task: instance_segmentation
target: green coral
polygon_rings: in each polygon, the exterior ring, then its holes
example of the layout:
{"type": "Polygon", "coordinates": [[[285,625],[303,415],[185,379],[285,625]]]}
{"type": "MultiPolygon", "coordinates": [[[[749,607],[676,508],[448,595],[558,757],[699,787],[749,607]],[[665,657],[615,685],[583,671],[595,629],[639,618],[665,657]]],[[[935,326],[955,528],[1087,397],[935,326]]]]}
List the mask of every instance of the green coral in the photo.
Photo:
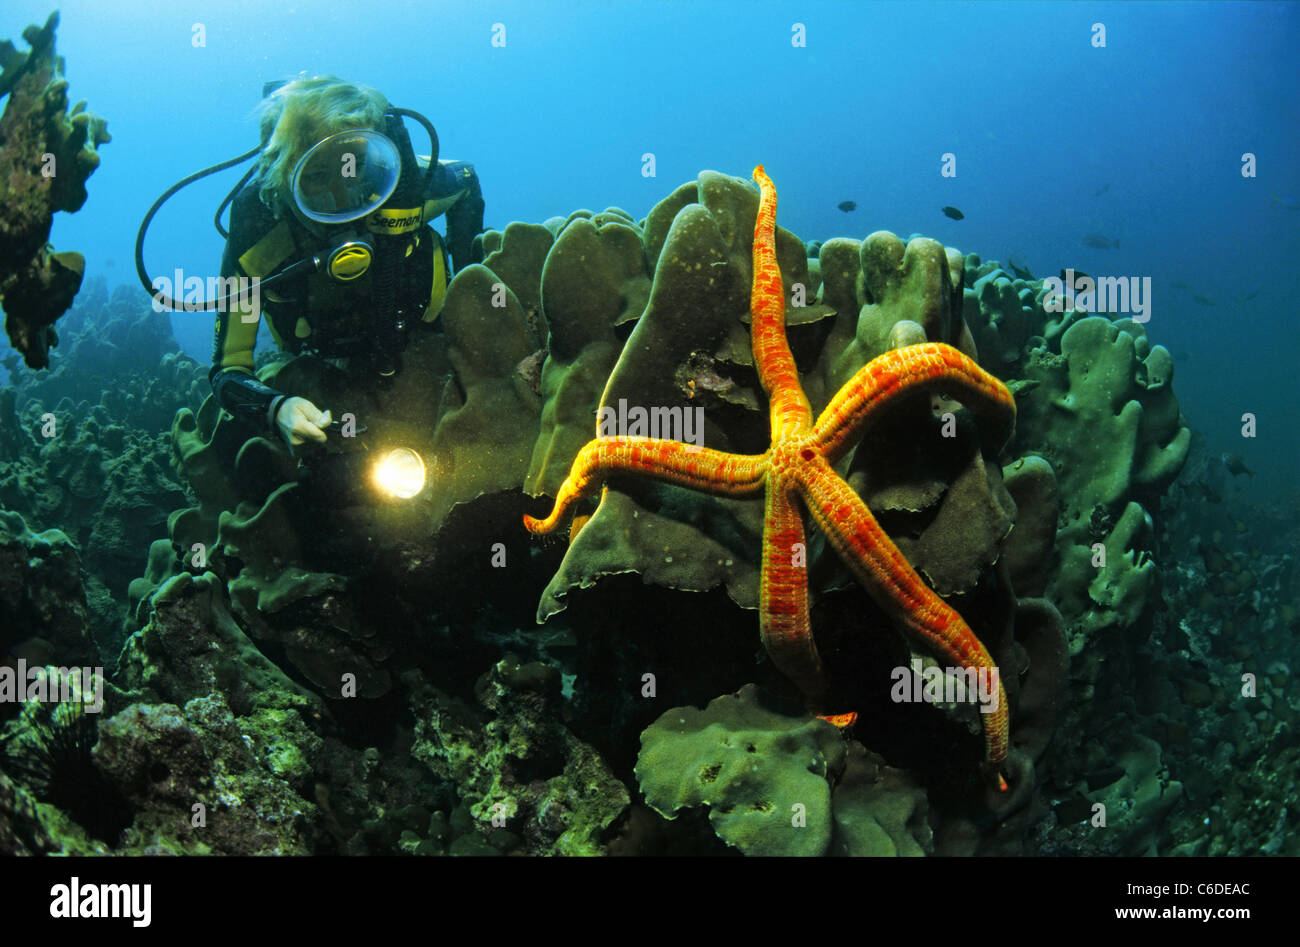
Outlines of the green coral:
{"type": "Polygon", "coordinates": [[[670,709],[644,732],[635,772],[648,805],[670,820],[683,808],[709,806],[709,820],[720,838],[748,855],[821,855],[829,849],[832,831],[831,782],[844,766],[844,746],[838,730],[823,720],[766,706],[756,685],[747,685],[735,694],[718,697],[702,711],[689,707],[670,709]]]}
{"type": "Polygon", "coordinates": [[[321,739],[307,729],[297,713],[264,707],[246,716],[236,716],[218,693],[176,705],[135,703],[102,723],[94,755],[97,767],[135,804],[136,815],[122,842],[128,850],[175,854],[308,854],[313,851],[320,811],[305,799],[313,769],[305,760],[319,755],[321,739]],[[204,819],[195,819],[195,804],[203,805],[204,819]]]}
{"type": "Polygon", "coordinates": [[[419,682],[418,675],[408,674],[403,681],[411,687],[416,739],[410,752],[438,777],[452,783],[466,804],[461,835],[450,854],[480,854],[497,830],[507,829],[524,841],[530,854],[593,855],[604,853],[607,833],[629,804],[627,792],[592,746],[578,739],[558,718],[554,708],[560,697],[559,672],[544,664],[523,664],[509,654],[477,683],[478,706],[473,706],[419,682]]]}
{"type": "Polygon", "coordinates": [[[1182,467],[1190,442],[1190,431],[1181,425],[1178,407],[1171,390],[1172,358],[1162,346],[1150,346],[1140,327],[1130,322],[1116,324],[1097,316],[1076,321],[1062,336],[1059,357],[1040,349],[1028,362],[1027,377],[1038,384],[1023,401],[1022,425],[1033,433],[1025,440],[1053,463],[1063,496],[1068,498],[1066,530],[1077,533],[1077,521],[1098,505],[1111,506],[1126,498],[1133,486],[1156,488],[1167,485],[1182,467]]]}
{"type": "Polygon", "coordinates": [[[644,731],[635,771],[647,805],[670,820],[686,809],[708,806],[710,822],[719,838],[748,855],[818,856],[828,854],[863,856],[919,856],[934,851],[926,791],[906,773],[893,767],[856,741],[847,740],[829,723],[777,703],[752,684],[714,700],[703,710],[683,706],[667,711],[644,731]]]}
{"type": "Polygon", "coordinates": [[[1106,849],[1111,854],[1135,856],[1150,856],[1160,854],[1158,846],[1170,813],[1183,796],[1182,784],[1170,778],[1168,770],[1162,762],[1161,747],[1154,741],[1138,734],[1131,746],[1119,756],[1115,768],[1107,774],[1119,777],[1083,794],[1091,803],[1104,805],[1106,818],[1106,829],[1100,834],[1106,849]]]}
{"type": "Polygon", "coordinates": [[[649,290],[641,241],[641,231],[631,219],[613,210],[596,215],[579,211],[563,224],[547,253],[540,277],[540,301],[548,333],[547,354],[540,377],[541,419],[523,486],[529,493],[556,492],[575,454],[595,434],[595,413],[610,374],[624,347],[623,337],[616,327],[641,316],[649,290]]]}
{"type": "Polygon", "coordinates": [[[1016,506],[1016,523],[1005,548],[1005,557],[1017,594],[1021,596],[1041,596],[1054,569],[1053,555],[1060,504],[1059,492],[1053,468],[1043,457],[1030,455],[1018,459],[1003,469],[1004,483],[1016,506]]]}
{"type": "Polygon", "coordinates": [[[835,838],[831,854],[873,857],[911,857],[929,855],[933,848],[932,831],[927,820],[928,802],[924,791],[904,771],[887,766],[881,758],[863,747],[860,743],[852,742],[848,747],[845,771],[835,788],[833,796],[835,838]]]}
{"type": "Polygon", "coordinates": [[[1021,448],[1050,460],[1062,506],[1056,546],[1060,567],[1048,586],[1048,593],[1074,621],[1073,653],[1078,653],[1089,636],[1104,626],[1131,627],[1143,609],[1155,568],[1148,555],[1153,532],[1149,516],[1133,496],[1150,496],[1176,477],[1186,459],[1191,431],[1182,425],[1177,401],[1172,392],[1172,359],[1163,347],[1150,345],[1141,327],[1127,320],[1116,324],[1098,316],[1075,320],[1060,338],[1061,355],[1040,348],[1030,353],[1025,373],[1034,384],[1021,395],[1021,448]],[[1093,547],[1099,541],[1105,546],[1106,560],[1103,567],[1093,547]]]}
{"type": "Polygon", "coordinates": [[[61,665],[93,665],[98,663],[96,651],[90,637],[90,617],[80,579],[81,558],[75,544],[59,530],[31,531],[19,513],[0,510],[0,613],[6,617],[0,624],[0,651],[29,655],[44,664],[44,658],[57,656],[61,665]]]}
{"type": "Polygon", "coordinates": [[[79,291],[85,262],[77,253],[56,253],[47,245],[54,211],[78,211],[87,198],[85,181],[100,163],[97,148],[110,140],[104,119],[84,111],[84,101],[68,110],[67,81],[63,76],[63,61],[54,52],[54,33],[59,17],[52,13],[43,28],[29,27],[23,33],[32,51],[20,55],[7,40],[0,47],[0,95],[8,94],[0,121],[0,179],[6,183],[6,199],[0,211],[0,296],[6,315],[6,330],[15,349],[23,353],[27,366],[40,369],[48,364],[48,349],[59,341],[52,326],[79,291]]]}
{"type": "MultiPolygon", "coordinates": [[[[598,403],[585,405],[588,424],[567,449],[573,453],[592,436],[591,415],[601,405],[650,405],[676,410],[704,409],[703,443],[712,448],[742,453],[761,452],[768,444],[767,418],[754,369],[748,327],[753,227],[758,203],[757,193],[745,180],[705,171],[658,204],[646,218],[642,239],[653,278],[648,301],[618,357],[598,403]]],[[[950,342],[974,352],[960,317],[961,255],[929,239],[904,241],[883,231],[860,241],[835,238],[822,246],[819,265],[811,266],[801,241],[778,226],[775,240],[786,295],[787,331],[814,412],[866,361],[897,345],[927,339],[950,342]]],[[[571,590],[590,587],[606,576],[636,571],[646,583],[697,591],[722,585],[733,600],[746,607],[757,606],[762,504],[708,496],[635,478],[614,479],[541,597],[539,621],[561,611],[571,590]]],[[[850,482],[876,511],[893,514],[890,530],[909,559],[944,592],[967,590],[994,560],[1010,527],[1011,504],[1000,484],[1000,472],[982,464],[975,427],[963,424],[959,438],[942,438],[928,405],[918,401],[898,409],[880,440],[889,445],[905,440],[912,450],[882,449],[879,442],[848,461],[850,482]]],[[[820,559],[820,540],[810,550],[820,559]]],[[[551,494],[559,485],[540,483],[551,494]]]]}
{"type": "Polygon", "coordinates": [[[262,654],[234,620],[226,606],[220,579],[209,571],[197,576],[184,571],[164,581],[147,600],[147,624],[128,639],[119,659],[116,682],[142,699],[180,704],[217,692],[242,716],[265,706],[282,706],[286,701],[307,711],[319,713],[322,705],[317,697],[288,678],[280,669],[262,654]]]}

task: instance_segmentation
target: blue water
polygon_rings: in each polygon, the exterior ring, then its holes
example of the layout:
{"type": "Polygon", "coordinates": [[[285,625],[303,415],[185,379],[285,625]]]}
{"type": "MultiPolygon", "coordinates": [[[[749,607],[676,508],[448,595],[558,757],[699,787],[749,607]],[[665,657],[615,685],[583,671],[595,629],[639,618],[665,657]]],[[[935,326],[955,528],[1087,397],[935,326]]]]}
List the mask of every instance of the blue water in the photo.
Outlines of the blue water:
{"type": "MultiPolygon", "coordinates": [[[[1189,422],[1215,446],[1240,453],[1261,475],[1255,486],[1290,487],[1299,454],[1285,394],[1300,362],[1293,308],[1300,288],[1300,126],[1293,55],[1300,42],[1300,8],[1293,4],[761,3],[392,3],[344,6],[318,2],[63,2],[57,49],[66,57],[72,96],[108,118],[112,136],[81,213],[56,217],[54,244],[86,254],[89,274],[133,283],[132,248],[140,216],[175,179],[255,145],[254,110],[264,81],[300,72],[329,72],[377,87],[395,104],[423,111],[438,125],[443,157],[471,160],[483,181],[489,227],[617,205],[637,216],[706,167],[739,175],[764,162],[780,191],[780,223],[806,240],[889,231],[927,234],[986,259],[1014,255],[1040,277],[1069,266],[1094,274],[1152,276],[1155,300],[1148,333],[1178,358],[1175,388],[1189,422]],[[1096,231],[1120,242],[1119,251],[1085,248],[1079,238],[1096,231]],[[1244,412],[1259,416],[1259,438],[1239,437],[1244,412]],[[957,155],[956,179],[939,175],[944,152],[957,155]],[[1241,176],[1245,152],[1257,155],[1257,177],[1241,176]],[[1106,27],[1106,48],[1091,46],[1093,22],[1106,27]],[[642,177],[642,154],[656,155],[657,175],[642,177]],[[791,45],[794,23],[806,26],[806,48],[791,45]],[[506,47],[491,45],[494,23],[505,24],[506,47]],[[191,44],[196,22],[206,27],[206,47],[191,44]],[[939,213],[944,204],[964,211],[960,222],[939,213]],[[844,200],[857,201],[851,215],[835,209],[844,200]]],[[[170,201],[151,229],[147,261],[153,272],[215,273],[223,246],[209,219],[240,173],[237,169],[191,187],[170,201]]],[[[24,25],[45,22],[48,4],[9,0],[0,14],[0,35],[17,40],[24,25]]],[[[179,315],[174,328],[182,346],[202,361],[211,358],[208,317],[179,315]]]]}

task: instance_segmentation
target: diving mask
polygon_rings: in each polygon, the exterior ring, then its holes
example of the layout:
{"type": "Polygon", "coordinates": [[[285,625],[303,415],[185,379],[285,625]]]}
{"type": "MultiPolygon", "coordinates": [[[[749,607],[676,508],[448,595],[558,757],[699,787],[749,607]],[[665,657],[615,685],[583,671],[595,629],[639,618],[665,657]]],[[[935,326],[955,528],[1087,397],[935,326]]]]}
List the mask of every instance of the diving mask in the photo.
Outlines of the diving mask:
{"type": "Polygon", "coordinates": [[[401,173],[401,156],[398,148],[388,136],[370,129],[354,129],[331,135],[315,145],[298,161],[291,175],[290,184],[294,204],[299,213],[308,220],[327,225],[350,223],[365,217],[383,205],[396,190],[401,173]]]}

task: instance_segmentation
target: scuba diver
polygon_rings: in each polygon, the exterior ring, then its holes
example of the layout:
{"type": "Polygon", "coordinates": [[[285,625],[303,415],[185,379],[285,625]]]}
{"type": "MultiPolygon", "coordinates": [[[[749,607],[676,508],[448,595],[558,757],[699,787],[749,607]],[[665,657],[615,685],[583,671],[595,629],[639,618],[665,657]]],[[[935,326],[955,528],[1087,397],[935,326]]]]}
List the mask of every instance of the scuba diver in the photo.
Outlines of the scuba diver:
{"type": "Polygon", "coordinates": [[[294,352],[312,351],[327,359],[346,359],[349,368],[372,371],[381,385],[397,373],[409,334],[418,327],[431,328],[439,313],[451,273],[475,261],[475,236],[483,230],[484,201],[472,164],[439,159],[435,128],[420,113],[392,107],[378,91],[328,75],[267,84],[262,93],[259,148],[179,181],[156,202],[142,222],[136,245],[137,272],[152,296],[175,309],[217,311],[210,383],[222,409],[262,431],[277,433],[291,449],[308,441],[323,442],[332,417],[307,399],[274,390],[255,378],[253,355],[261,312],[278,347],[294,352]],[[184,305],[156,290],[143,265],[143,240],[152,216],[176,189],[256,155],[258,160],[217,210],[216,227],[226,240],[220,272],[223,286],[233,285],[236,278],[252,278],[256,292],[184,305]],[[416,156],[402,118],[417,120],[429,135],[430,155],[416,156]],[[428,222],[446,214],[446,242],[428,222]],[[220,215],[228,203],[231,208],[229,234],[221,228],[220,215]]]}

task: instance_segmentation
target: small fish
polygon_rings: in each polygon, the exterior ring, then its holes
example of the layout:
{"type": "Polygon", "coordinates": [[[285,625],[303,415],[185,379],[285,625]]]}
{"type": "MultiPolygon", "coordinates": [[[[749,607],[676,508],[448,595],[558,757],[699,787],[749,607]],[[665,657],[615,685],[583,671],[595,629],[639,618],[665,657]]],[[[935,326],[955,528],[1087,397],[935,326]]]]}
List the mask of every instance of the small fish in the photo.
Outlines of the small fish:
{"type": "Polygon", "coordinates": [[[1210,298],[1200,294],[1193,295],[1193,301],[1203,306],[1217,306],[1216,302],[1210,298]]]}
{"type": "Polygon", "coordinates": [[[570,526],[568,537],[568,544],[572,545],[581,530],[591,518],[592,514],[582,514],[575,516],[570,526]]]}
{"type": "Polygon", "coordinates": [[[1233,297],[1235,301],[1242,303],[1249,302],[1256,298],[1262,289],[1262,285],[1256,285],[1251,288],[1243,295],[1233,297]]]}
{"type": "Polygon", "coordinates": [[[1202,481],[1192,483],[1192,488],[1201,493],[1205,500],[1213,504],[1218,504],[1222,502],[1222,498],[1220,494],[1211,487],[1208,482],[1202,481]]]}
{"type": "Polygon", "coordinates": [[[1222,455],[1221,459],[1226,469],[1235,476],[1246,474],[1253,478],[1256,474],[1246,466],[1244,460],[1238,454],[1225,452],[1222,455]]]}
{"type": "Polygon", "coordinates": [[[1118,240],[1113,240],[1099,233],[1091,233],[1081,238],[1082,245],[1097,249],[1119,249],[1120,245],[1118,240]]]}
{"type": "Polygon", "coordinates": [[[946,216],[954,220],[963,220],[965,215],[957,208],[950,206],[944,206],[941,210],[946,216]]]}
{"type": "Polygon", "coordinates": [[[13,658],[25,661],[30,665],[46,665],[52,663],[58,654],[58,649],[46,639],[39,637],[31,637],[11,647],[8,652],[13,658]]]}
{"type": "Polygon", "coordinates": [[[1109,189],[1112,183],[1108,182],[1092,194],[1095,197],[1099,197],[1106,193],[1109,189]]]}
{"type": "Polygon", "coordinates": [[[1272,203],[1286,209],[1293,210],[1300,209],[1300,200],[1293,196],[1288,195],[1279,197],[1277,194],[1272,194],[1272,203]]]}
{"type": "Polygon", "coordinates": [[[837,208],[843,212],[848,213],[856,210],[856,201],[846,200],[837,204],[837,208]]]}
{"type": "MultiPolygon", "coordinates": [[[[1090,275],[1080,270],[1074,269],[1073,274],[1075,280],[1081,279],[1086,279],[1090,280],[1093,278],[1090,275]]],[[[1065,269],[1061,269],[1059,273],[1059,278],[1063,283],[1069,278],[1065,269]]]]}
{"type": "Polygon", "coordinates": [[[1017,278],[1025,280],[1033,280],[1034,278],[1030,271],[1011,256],[1008,256],[1007,262],[1012,272],[1017,278]]]}
{"type": "Polygon", "coordinates": [[[74,251],[65,251],[51,254],[50,259],[66,270],[73,272],[79,275],[84,275],[85,269],[85,259],[81,253],[74,251]]]}

